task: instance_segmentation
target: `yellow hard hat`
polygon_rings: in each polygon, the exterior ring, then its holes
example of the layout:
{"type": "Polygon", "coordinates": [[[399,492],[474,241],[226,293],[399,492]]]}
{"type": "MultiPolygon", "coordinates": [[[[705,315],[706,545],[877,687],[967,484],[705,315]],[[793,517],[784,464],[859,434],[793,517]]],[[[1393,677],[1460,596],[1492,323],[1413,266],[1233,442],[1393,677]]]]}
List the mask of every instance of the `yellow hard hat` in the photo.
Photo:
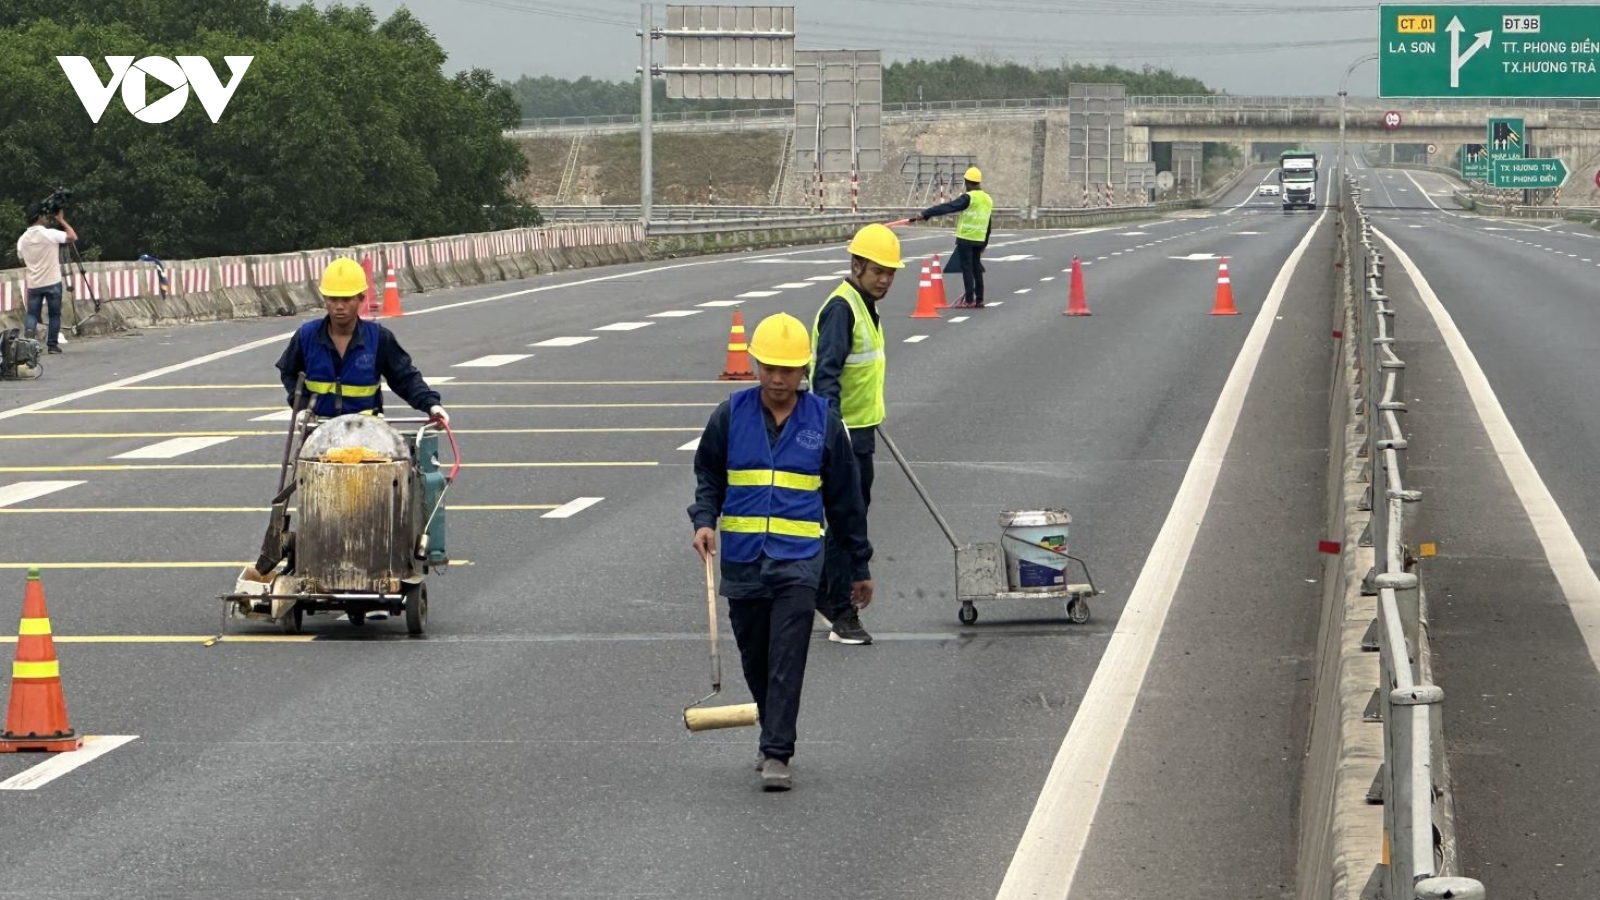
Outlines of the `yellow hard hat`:
{"type": "Polygon", "coordinates": [[[368,281],[364,270],[355,260],[341,256],[330,263],[323,273],[319,288],[321,294],[326,297],[354,297],[365,293],[368,288],[368,281]]]}
{"type": "Polygon", "coordinates": [[[865,226],[857,232],[848,247],[848,252],[853,256],[858,256],[869,260],[887,268],[899,269],[904,268],[899,239],[892,230],[883,224],[873,223],[865,226]]]}
{"type": "Polygon", "coordinates": [[[976,167],[969,167],[966,171],[964,175],[965,180],[977,183],[981,183],[982,177],[981,171],[976,167]]]}
{"type": "Polygon", "coordinates": [[[785,313],[778,313],[763,319],[757,326],[748,346],[749,354],[765,366],[802,367],[808,365],[811,360],[810,336],[804,325],[797,318],[785,313]]]}

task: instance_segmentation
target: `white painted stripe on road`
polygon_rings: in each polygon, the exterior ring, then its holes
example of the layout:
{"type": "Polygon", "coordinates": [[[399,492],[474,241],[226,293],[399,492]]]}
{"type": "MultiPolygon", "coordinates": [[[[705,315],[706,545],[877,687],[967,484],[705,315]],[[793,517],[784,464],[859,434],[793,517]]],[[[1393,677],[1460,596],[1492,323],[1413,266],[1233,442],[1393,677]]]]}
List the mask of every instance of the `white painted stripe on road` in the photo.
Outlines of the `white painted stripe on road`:
{"type": "Polygon", "coordinates": [[[701,438],[698,437],[677,448],[679,451],[693,451],[698,449],[701,438]]]}
{"type": "Polygon", "coordinates": [[[949,320],[950,324],[956,324],[961,323],[967,321],[971,317],[965,316],[958,316],[949,320]]]}
{"type": "Polygon", "coordinates": [[[485,356],[457,364],[453,367],[498,367],[533,357],[531,354],[496,354],[485,356]]]}
{"type": "Polygon", "coordinates": [[[1028,288],[1015,290],[1014,294],[1020,295],[1030,293],[1032,289],[1028,288]]]}
{"type": "Polygon", "coordinates": [[[700,314],[702,310],[670,310],[652,314],[648,317],[655,318],[683,318],[700,314]]]}
{"type": "Polygon", "coordinates": [[[554,338],[527,345],[531,347],[570,347],[597,340],[596,336],[572,336],[554,338]]]}
{"type": "Polygon", "coordinates": [[[697,304],[700,307],[730,307],[742,305],[743,301],[739,300],[715,300],[697,304]]]}
{"type": "Polygon", "coordinates": [[[605,498],[599,497],[580,497],[542,515],[541,518],[554,519],[560,519],[569,518],[601,502],[605,498]]]}
{"type": "Polygon", "coordinates": [[[839,276],[833,275],[824,275],[820,276],[814,276],[807,279],[808,282],[830,282],[838,280],[839,276]]]}
{"type": "Polygon", "coordinates": [[[929,335],[915,335],[904,339],[904,343],[919,343],[927,339],[929,335]]]}
{"type": "Polygon", "coordinates": [[[991,302],[987,302],[985,306],[992,307],[997,307],[1003,305],[1005,301],[993,301],[991,302]]]}
{"type": "Polygon", "coordinates": [[[252,418],[248,421],[257,422],[288,422],[292,417],[292,410],[286,408],[281,410],[252,418]]]}
{"type": "Polygon", "coordinates": [[[1055,276],[1045,276],[1040,279],[1041,282],[1050,282],[1055,280],[1055,276]]]}
{"type": "Polygon", "coordinates": [[[790,282],[774,286],[774,290],[806,289],[813,286],[807,282],[790,282]]]}
{"type": "Polygon", "coordinates": [[[597,327],[591,330],[602,331],[632,331],[651,326],[655,322],[619,322],[597,327]]]}
{"type": "Polygon", "coordinates": [[[1326,206],[1279,272],[1233,366],[1161,530],[1130,594],[1097,668],[1064,739],[997,895],[997,900],[1068,898],[1116,753],[1139,696],[1172,603],[1208,507],[1248,391],[1278,311],[1298,265],[1328,215],[1326,206]]]}
{"type": "Polygon", "coordinates": [[[1477,413],[1532,526],[1586,644],[1592,663],[1600,670],[1600,578],[1589,564],[1588,556],[1518,437],[1481,366],[1448,312],[1411,259],[1394,241],[1375,229],[1374,233],[1392,249],[1395,258],[1417,289],[1419,297],[1432,316],[1462,376],[1477,413]]]}
{"type": "Polygon", "coordinates": [[[54,754],[45,761],[0,782],[0,790],[35,790],[117,748],[137,739],[139,735],[86,735],[82,747],[78,750],[54,754]]]}
{"type": "Polygon", "coordinates": [[[72,487],[84,484],[84,481],[25,481],[0,487],[0,508],[6,507],[25,502],[72,487]]]}
{"type": "Polygon", "coordinates": [[[175,438],[113,456],[112,459],[169,459],[234,440],[232,436],[195,437],[175,438]]]}
{"type": "Polygon", "coordinates": [[[773,290],[771,291],[749,291],[736,296],[741,299],[762,298],[776,296],[781,292],[773,290]]]}

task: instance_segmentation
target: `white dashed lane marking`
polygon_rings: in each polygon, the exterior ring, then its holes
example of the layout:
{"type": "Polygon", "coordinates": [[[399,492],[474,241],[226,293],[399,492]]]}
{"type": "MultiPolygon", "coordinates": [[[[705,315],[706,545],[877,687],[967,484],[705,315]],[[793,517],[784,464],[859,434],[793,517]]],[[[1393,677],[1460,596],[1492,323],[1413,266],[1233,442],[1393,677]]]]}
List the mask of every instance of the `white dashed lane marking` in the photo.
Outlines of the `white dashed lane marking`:
{"type": "Polygon", "coordinates": [[[0,487],[0,507],[6,507],[31,500],[72,487],[84,484],[84,481],[25,481],[0,487]]]}
{"type": "Polygon", "coordinates": [[[531,354],[494,354],[454,365],[457,367],[498,367],[533,357],[531,354]]]}
{"type": "Polygon", "coordinates": [[[209,437],[189,437],[172,439],[113,456],[112,459],[168,459],[234,440],[234,437],[213,436],[209,437]]]}

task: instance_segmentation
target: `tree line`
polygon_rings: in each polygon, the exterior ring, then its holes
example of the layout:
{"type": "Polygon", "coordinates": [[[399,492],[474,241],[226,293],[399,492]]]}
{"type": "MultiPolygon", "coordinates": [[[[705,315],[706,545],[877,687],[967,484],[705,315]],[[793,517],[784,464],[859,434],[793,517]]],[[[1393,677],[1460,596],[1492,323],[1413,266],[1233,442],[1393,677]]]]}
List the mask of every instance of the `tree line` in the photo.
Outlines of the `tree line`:
{"type": "MultiPolygon", "coordinates": [[[[1063,64],[1051,67],[1031,66],[1013,62],[980,61],[956,55],[942,60],[893,62],[883,66],[883,100],[887,103],[1066,97],[1071,83],[1121,83],[1130,95],[1184,95],[1213,93],[1202,81],[1164,69],[1147,66],[1135,71],[1118,67],[1063,64]]],[[[525,118],[619,115],[638,115],[640,98],[637,78],[620,83],[585,77],[577,79],[525,76],[507,83],[525,118]]],[[[665,83],[658,79],[653,86],[653,108],[658,111],[714,111],[787,107],[786,101],[709,101],[667,100],[665,83]]]]}
{"type": "MultiPolygon", "coordinates": [[[[446,55],[427,27],[403,8],[381,22],[369,8],[287,6],[268,0],[13,0],[0,6],[0,148],[0,230],[20,233],[24,206],[63,186],[75,194],[68,211],[87,258],[132,259],[144,253],[167,259],[266,253],[420,238],[539,223],[538,211],[514,199],[509,188],[528,171],[526,157],[504,134],[522,115],[512,90],[485,69],[445,74],[446,55]],[[223,84],[231,77],[224,56],[254,57],[216,124],[193,93],[177,117],[155,125],[135,118],[116,90],[98,123],[92,121],[56,56],[85,56],[104,85],[113,75],[103,56],[149,57],[205,56],[223,84]]],[[[146,103],[158,101],[169,89],[147,77],[146,103]]],[[[17,264],[8,239],[0,267],[17,264]]]]}

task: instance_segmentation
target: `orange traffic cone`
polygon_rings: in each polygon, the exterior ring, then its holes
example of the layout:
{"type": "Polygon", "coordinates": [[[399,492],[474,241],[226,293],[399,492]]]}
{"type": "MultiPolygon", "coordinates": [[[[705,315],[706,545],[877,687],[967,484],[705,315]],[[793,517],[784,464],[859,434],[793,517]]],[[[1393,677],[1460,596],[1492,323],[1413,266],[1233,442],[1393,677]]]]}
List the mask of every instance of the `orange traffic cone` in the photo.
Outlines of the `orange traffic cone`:
{"type": "Polygon", "coordinates": [[[938,254],[934,253],[931,259],[931,278],[937,298],[936,308],[945,308],[949,307],[941,263],[938,254]]]}
{"type": "Polygon", "coordinates": [[[1069,304],[1063,315],[1069,316],[1090,316],[1091,312],[1087,304],[1085,287],[1080,258],[1076,256],[1072,259],[1071,277],[1069,295],[1069,304]]]}
{"type": "Polygon", "coordinates": [[[382,315],[386,317],[398,317],[404,315],[401,305],[395,273],[393,268],[388,268],[383,298],[382,315]]]}
{"type": "Polygon", "coordinates": [[[752,381],[756,379],[751,366],[745,329],[740,311],[736,309],[733,315],[733,322],[730,335],[724,372],[719,376],[719,380],[734,381],[752,381]]]}
{"type": "Polygon", "coordinates": [[[80,749],[83,739],[75,733],[69,723],[39,570],[31,567],[28,572],[5,730],[0,735],[0,753],[27,751],[59,752],[80,749]]]}
{"type": "Polygon", "coordinates": [[[374,285],[375,280],[373,262],[371,257],[365,257],[360,261],[366,277],[367,286],[364,293],[362,305],[359,314],[369,316],[375,315],[377,311],[377,297],[374,285]]]}
{"type": "Polygon", "coordinates": [[[1215,302],[1211,315],[1239,315],[1234,305],[1230,274],[1228,269],[1227,258],[1223,257],[1221,261],[1218,274],[1215,302]]]}
{"type": "Polygon", "coordinates": [[[928,264],[924,264],[921,269],[917,302],[915,310],[910,317],[915,318],[940,318],[938,311],[938,298],[935,293],[928,264]]]}

